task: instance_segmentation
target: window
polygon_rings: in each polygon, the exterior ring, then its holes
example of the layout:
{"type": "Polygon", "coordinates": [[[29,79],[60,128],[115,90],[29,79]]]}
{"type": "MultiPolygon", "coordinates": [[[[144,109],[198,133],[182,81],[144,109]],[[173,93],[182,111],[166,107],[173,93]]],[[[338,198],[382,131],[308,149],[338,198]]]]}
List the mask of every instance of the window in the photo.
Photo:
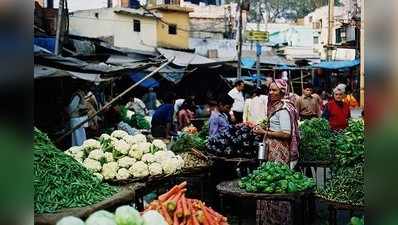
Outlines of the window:
{"type": "Polygon", "coordinates": [[[133,26],[134,32],[140,32],[141,31],[141,27],[140,20],[133,20],[133,26]]]}
{"type": "Polygon", "coordinates": [[[168,33],[172,35],[176,35],[177,33],[177,25],[175,24],[170,24],[168,27],[168,33]]]}
{"type": "Polygon", "coordinates": [[[316,36],[314,38],[314,44],[319,44],[319,38],[320,37],[316,36]]]}

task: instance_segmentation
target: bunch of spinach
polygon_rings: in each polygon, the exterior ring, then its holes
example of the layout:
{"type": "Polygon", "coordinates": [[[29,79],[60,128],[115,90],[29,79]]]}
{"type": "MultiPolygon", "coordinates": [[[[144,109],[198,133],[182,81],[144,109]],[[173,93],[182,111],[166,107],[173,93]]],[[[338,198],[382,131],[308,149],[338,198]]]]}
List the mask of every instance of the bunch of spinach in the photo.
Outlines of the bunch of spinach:
{"type": "Polygon", "coordinates": [[[290,193],[302,191],[311,188],[315,186],[315,182],[314,179],[305,177],[302,173],[293,171],[285,164],[280,163],[276,162],[268,162],[263,164],[246,177],[242,178],[239,184],[240,188],[244,189],[248,192],[276,193],[290,193]]]}
{"type": "Polygon", "coordinates": [[[176,153],[180,153],[184,152],[191,151],[192,148],[202,151],[204,151],[206,147],[206,140],[202,139],[198,134],[194,134],[194,135],[183,133],[177,140],[173,142],[171,146],[171,150],[176,153]]]}
{"type": "Polygon", "coordinates": [[[363,164],[365,159],[364,136],[364,124],[363,120],[349,120],[349,126],[341,133],[337,134],[335,140],[335,144],[333,148],[335,155],[335,163],[336,168],[351,167],[359,163],[363,164]]]}
{"type": "Polygon", "coordinates": [[[332,156],[331,147],[333,138],[333,134],[331,131],[327,120],[319,118],[315,118],[310,120],[305,120],[300,127],[300,159],[303,161],[326,161],[331,160],[332,156]]]}

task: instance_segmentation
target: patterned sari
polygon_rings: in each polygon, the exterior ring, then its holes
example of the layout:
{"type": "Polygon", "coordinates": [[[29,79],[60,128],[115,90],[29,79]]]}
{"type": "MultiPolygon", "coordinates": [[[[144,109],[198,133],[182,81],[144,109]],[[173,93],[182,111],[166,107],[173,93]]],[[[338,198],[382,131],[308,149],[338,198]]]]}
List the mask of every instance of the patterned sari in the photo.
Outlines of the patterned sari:
{"type": "MultiPolygon", "coordinates": [[[[286,110],[289,112],[291,124],[291,140],[284,140],[272,138],[268,138],[264,139],[268,147],[268,161],[275,161],[287,164],[298,159],[298,126],[297,122],[298,116],[297,111],[292,103],[288,100],[283,100],[271,106],[268,110],[268,118],[270,119],[277,112],[281,110],[286,110]]],[[[293,224],[291,216],[291,206],[289,202],[285,202],[268,200],[257,200],[256,225],[289,225],[293,224]]]]}

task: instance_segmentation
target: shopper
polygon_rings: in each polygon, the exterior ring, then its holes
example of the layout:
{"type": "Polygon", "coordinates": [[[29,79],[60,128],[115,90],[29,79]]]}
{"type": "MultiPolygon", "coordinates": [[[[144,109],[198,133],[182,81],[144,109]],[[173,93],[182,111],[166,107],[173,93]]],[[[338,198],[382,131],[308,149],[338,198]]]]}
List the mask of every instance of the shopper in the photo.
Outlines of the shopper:
{"type": "Polygon", "coordinates": [[[346,94],[344,99],[343,101],[348,104],[351,109],[354,109],[359,107],[358,101],[356,99],[353,95],[351,88],[347,88],[346,90],[346,94]]]}
{"type": "Polygon", "coordinates": [[[305,84],[304,87],[303,91],[303,95],[299,97],[296,103],[296,107],[300,117],[300,120],[305,120],[315,118],[319,118],[321,115],[321,106],[320,104],[321,100],[318,96],[313,93],[313,86],[310,84],[305,84]]]}
{"type": "MultiPolygon", "coordinates": [[[[68,107],[68,111],[70,119],[70,126],[71,130],[73,128],[88,118],[88,107],[87,103],[85,99],[85,92],[83,88],[79,88],[72,96],[71,101],[68,107]]],[[[85,127],[88,127],[88,123],[87,123],[74,130],[71,135],[71,146],[81,146],[86,139],[86,134],[85,127]]]]}
{"type": "Polygon", "coordinates": [[[323,114],[323,117],[327,119],[332,130],[337,131],[344,129],[348,126],[348,121],[351,116],[351,111],[349,105],[343,101],[344,95],[344,91],[337,86],[333,91],[333,99],[326,104],[323,114]]]}
{"type": "MultiPolygon", "coordinates": [[[[287,82],[281,79],[278,79],[271,83],[269,91],[268,116],[269,120],[268,129],[264,129],[259,126],[254,128],[254,132],[259,135],[264,135],[264,141],[268,147],[268,153],[267,160],[280,162],[289,165],[292,169],[298,161],[298,144],[299,140],[298,127],[298,113],[293,103],[286,97],[288,95],[287,82]]],[[[257,222],[262,221],[261,225],[280,224],[287,225],[292,224],[291,217],[292,208],[289,202],[266,201],[257,201],[257,222]]]]}
{"type": "Polygon", "coordinates": [[[211,113],[211,115],[209,121],[209,136],[212,137],[217,135],[221,132],[228,128],[230,124],[229,125],[228,115],[227,115],[230,111],[234,101],[229,95],[226,95],[219,99],[217,105],[211,113]]]}
{"type": "Polygon", "coordinates": [[[243,91],[245,87],[245,85],[243,81],[241,80],[237,80],[235,83],[234,87],[228,94],[234,101],[233,105],[232,106],[232,121],[235,123],[239,123],[243,122],[244,101],[243,91]]]}
{"type": "Polygon", "coordinates": [[[143,97],[143,101],[146,106],[147,107],[149,116],[152,116],[157,107],[156,108],[157,95],[153,88],[149,88],[148,93],[146,93],[143,97]]]}
{"type": "Polygon", "coordinates": [[[148,111],[145,104],[144,103],[141,99],[135,97],[131,97],[129,102],[126,104],[126,108],[132,111],[137,114],[143,115],[147,115],[148,113],[148,111]]]}
{"type": "Polygon", "coordinates": [[[164,104],[161,105],[155,112],[152,118],[151,124],[151,128],[152,136],[158,138],[164,138],[169,139],[174,132],[173,131],[173,126],[174,104],[174,95],[171,93],[167,93],[164,100],[164,104]]]}
{"type": "Polygon", "coordinates": [[[186,102],[184,102],[180,108],[179,112],[178,113],[178,126],[179,130],[183,130],[186,127],[190,126],[194,117],[194,113],[191,110],[192,106],[186,102]]]}
{"type": "Polygon", "coordinates": [[[260,88],[256,88],[258,89],[255,89],[251,98],[246,99],[243,117],[243,121],[257,124],[263,120],[266,119],[267,115],[268,96],[265,95],[265,90],[260,88]]]}

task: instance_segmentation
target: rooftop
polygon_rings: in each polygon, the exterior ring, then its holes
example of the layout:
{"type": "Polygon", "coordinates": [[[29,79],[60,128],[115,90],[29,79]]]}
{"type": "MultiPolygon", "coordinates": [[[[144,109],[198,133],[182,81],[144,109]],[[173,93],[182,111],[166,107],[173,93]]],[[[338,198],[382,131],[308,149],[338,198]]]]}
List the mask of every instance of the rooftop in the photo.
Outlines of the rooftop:
{"type": "Polygon", "coordinates": [[[170,11],[178,12],[189,13],[193,12],[193,9],[185,7],[182,7],[178,5],[168,4],[160,4],[162,5],[158,5],[150,6],[147,8],[150,10],[155,10],[170,11]]]}

